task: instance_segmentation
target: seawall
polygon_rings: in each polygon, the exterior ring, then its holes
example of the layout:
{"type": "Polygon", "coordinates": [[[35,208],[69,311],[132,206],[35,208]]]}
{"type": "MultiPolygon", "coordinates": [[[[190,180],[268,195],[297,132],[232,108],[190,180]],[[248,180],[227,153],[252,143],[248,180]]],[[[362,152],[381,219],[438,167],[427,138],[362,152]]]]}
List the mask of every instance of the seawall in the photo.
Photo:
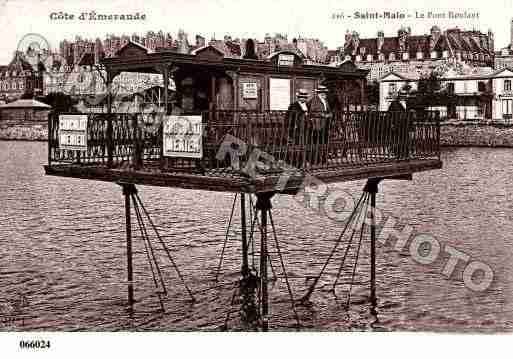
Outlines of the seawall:
{"type": "Polygon", "coordinates": [[[487,122],[448,122],[442,123],[440,131],[440,141],[442,146],[473,147],[513,147],[513,124],[493,121],[487,122]]]}
{"type": "Polygon", "coordinates": [[[47,123],[41,122],[23,123],[11,124],[13,123],[0,122],[0,140],[17,140],[40,141],[47,141],[48,135],[48,127],[47,123]]]}
{"type": "MultiPolygon", "coordinates": [[[[444,122],[441,126],[441,145],[446,146],[469,147],[509,147],[513,148],[513,124],[508,124],[501,122],[490,122],[486,123],[482,122],[444,122]]],[[[4,123],[0,122],[0,140],[17,140],[40,141],[46,141],[48,134],[47,124],[43,122],[15,124],[4,123]]]]}

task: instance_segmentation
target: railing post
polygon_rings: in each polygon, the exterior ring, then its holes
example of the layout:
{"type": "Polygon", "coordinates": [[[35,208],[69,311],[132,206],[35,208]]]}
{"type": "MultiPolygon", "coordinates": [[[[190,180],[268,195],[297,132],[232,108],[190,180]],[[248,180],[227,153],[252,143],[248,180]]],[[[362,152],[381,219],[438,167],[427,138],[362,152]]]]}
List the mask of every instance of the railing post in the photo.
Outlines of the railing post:
{"type": "Polygon", "coordinates": [[[440,117],[438,112],[435,117],[436,117],[435,123],[436,129],[436,139],[435,148],[437,155],[437,156],[440,161],[441,156],[440,145],[440,132],[441,130],[440,117]]]}
{"type": "Polygon", "coordinates": [[[106,83],[107,95],[107,127],[106,131],[107,151],[107,165],[110,169],[113,165],[113,154],[114,150],[113,137],[112,110],[112,88],[113,74],[109,71],[107,71],[107,79],[106,83]]]}
{"type": "Polygon", "coordinates": [[[134,136],[133,140],[134,142],[133,147],[134,145],[134,152],[133,156],[134,168],[138,169],[142,167],[143,157],[144,146],[143,141],[143,132],[138,120],[137,114],[135,114],[132,120],[134,128],[134,133],[133,131],[134,136]]]}
{"type": "Polygon", "coordinates": [[[106,138],[107,136],[107,165],[110,169],[113,165],[113,154],[114,150],[113,137],[113,132],[112,115],[108,112],[106,122],[107,120],[106,138]]]}

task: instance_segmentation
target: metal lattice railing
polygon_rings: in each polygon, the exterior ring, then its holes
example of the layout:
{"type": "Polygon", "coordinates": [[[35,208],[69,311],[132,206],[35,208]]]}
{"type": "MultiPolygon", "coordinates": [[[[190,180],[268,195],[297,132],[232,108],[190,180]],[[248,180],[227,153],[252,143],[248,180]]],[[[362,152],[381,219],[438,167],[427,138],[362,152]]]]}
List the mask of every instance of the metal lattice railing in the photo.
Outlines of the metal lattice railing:
{"type": "Polygon", "coordinates": [[[240,163],[243,167],[257,148],[268,160],[268,169],[285,164],[304,171],[409,160],[440,159],[440,122],[437,112],[338,112],[328,116],[311,112],[305,117],[296,117],[286,111],[210,111],[202,113],[203,133],[203,155],[202,159],[164,157],[162,146],[162,125],[156,118],[152,121],[142,120],[143,114],[88,114],[87,129],[87,150],[69,150],[59,148],[59,119],[57,115],[49,117],[49,164],[60,163],[72,163],[123,168],[149,169],[157,167],[162,171],[234,172],[229,157],[219,159],[218,150],[228,134],[245,145],[245,150],[240,153],[240,163]]]}

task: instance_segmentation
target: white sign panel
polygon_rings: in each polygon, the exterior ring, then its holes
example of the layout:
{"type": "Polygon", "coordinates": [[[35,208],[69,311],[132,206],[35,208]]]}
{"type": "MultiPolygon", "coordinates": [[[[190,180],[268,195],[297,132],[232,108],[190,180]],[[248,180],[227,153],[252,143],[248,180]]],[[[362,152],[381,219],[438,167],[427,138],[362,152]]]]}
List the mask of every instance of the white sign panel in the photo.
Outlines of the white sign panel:
{"type": "Polygon", "coordinates": [[[247,82],[242,84],[243,98],[246,99],[257,99],[258,97],[258,92],[257,83],[255,82],[247,82]]]}
{"type": "Polygon", "coordinates": [[[294,55],[290,54],[280,54],[278,58],[278,66],[293,66],[294,62],[294,55]]]}
{"type": "Polygon", "coordinates": [[[269,88],[270,104],[270,110],[287,110],[290,104],[291,92],[291,84],[290,79],[270,78],[269,88]]]}
{"type": "Polygon", "coordinates": [[[60,149],[71,150],[87,150],[87,115],[59,115],[59,127],[58,136],[60,149]]]}
{"type": "Polygon", "coordinates": [[[169,157],[192,158],[202,158],[203,154],[202,139],[202,116],[166,116],[164,120],[163,133],[163,155],[169,157]]]}

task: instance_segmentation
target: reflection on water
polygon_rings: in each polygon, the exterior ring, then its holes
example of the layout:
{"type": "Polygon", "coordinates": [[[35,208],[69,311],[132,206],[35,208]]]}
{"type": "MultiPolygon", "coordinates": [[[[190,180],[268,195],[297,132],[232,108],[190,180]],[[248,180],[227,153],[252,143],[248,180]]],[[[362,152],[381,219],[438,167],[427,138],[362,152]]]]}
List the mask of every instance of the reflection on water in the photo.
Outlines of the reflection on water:
{"type": "MultiPolygon", "coordinates": [[[[124,211],[121,188],[116,184],[45,176],[42,166],[46,160],[46,143],[0,142],[0,312],[2,330],[142,330],[217,330],[224,322],[238,274],[240,250],[238,211],[227,248],[220,284],[214,284],[213,279],[234,195],[167,188],[139,187],[141,196],[198,299],[197,303],[191,304],[176,274],[160,248],[157,252],[169,293],[165,299],[166,313],[161,313],[141,238],[134,237],[134,272],[136,295],[135,316],[131,319],[126,310],[124,211]]],[[[302,323],[308,330],[355,330],[373,327],[381,330],[494,331],[511,329],[513,320],[512,283],[513,226],[511,192],[513,188],[513,151],[506,149],[467,148],[449,150],[443,154],[444,169],[414,175],[414,181],[385,181],[377,198],[378,207],[399,218],[402,225],[409,223],[416,232],[428,233],[474,258],[487,263],[494,269],[495,279],[490,289],[482,293],[475,293],[464,287],[461,277],[463,266],[458,266],[452,277],[447,280],[441,273],[447,257],[442,255],[433,265],[425,266],[415,263],[407,252],[399,253],[388,246],[378,246],[377,279],[377,317],[372,315],[368,295],[368,244],[362,247],[362,265],[358,268],[349,311],[344,309],[347,283],[337,287],[338,302],[330,291],[342,254],[335,256],[312,299],[312,306],[298,308],[302,323]]],[[[298,298],[307,288],[306,277],[316,275],[343,226],[319,215],[287,195],[274,198],[273,214],[292,287],[298,298]]],[[[295,322],[284,281],[279,279],[271,287],[271,328],[292,329],[295,322]]],[[[361,192],[364,181],[336,185],[352,192],[356,198],[361,192]]],[[[270,250],[276,274],[281,276],[276,250],[271,241],[270,250]]]]}

